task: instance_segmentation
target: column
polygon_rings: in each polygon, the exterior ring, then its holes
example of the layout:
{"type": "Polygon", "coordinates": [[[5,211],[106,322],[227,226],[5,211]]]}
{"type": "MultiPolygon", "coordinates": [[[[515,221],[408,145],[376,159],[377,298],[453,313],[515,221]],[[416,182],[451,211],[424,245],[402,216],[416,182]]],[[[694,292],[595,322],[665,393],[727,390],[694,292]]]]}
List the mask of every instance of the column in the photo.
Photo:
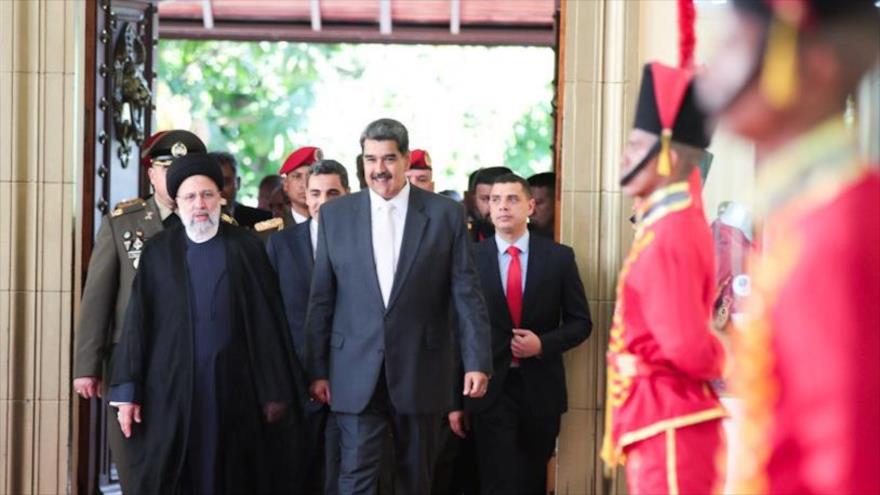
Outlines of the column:
{"type": "Polygon", "coordinates": [[[75,0],[14,0],[0,2],[0,493],[66,493],[68,484],[69,428],[71,388],[69,378],[75,278],[74,260],[77,172],[82,154],[80,134],[81,108],[80,58],[84,2],[75,0]]]}
{"type": "Polygon", "coordinates": [[[559,441],[557,494],[612,493],[618,491],[622,480],[615,482],[604,478],[600,452],[604,422],[605,354],[614,302],[617,274],[633,236],[628,220],[632,203],[624,199],[618,185],[620,155],[632,119],[640,74],[639,47],[640,2],[567,0],[563,2],[563,31],[561,51],[562,108],[561,197],[561,242],[573,247],[586,289],[594,324],[593,332],[587,343],[568,353],[565,358],[570,411],[564,415],[559,441]]]}

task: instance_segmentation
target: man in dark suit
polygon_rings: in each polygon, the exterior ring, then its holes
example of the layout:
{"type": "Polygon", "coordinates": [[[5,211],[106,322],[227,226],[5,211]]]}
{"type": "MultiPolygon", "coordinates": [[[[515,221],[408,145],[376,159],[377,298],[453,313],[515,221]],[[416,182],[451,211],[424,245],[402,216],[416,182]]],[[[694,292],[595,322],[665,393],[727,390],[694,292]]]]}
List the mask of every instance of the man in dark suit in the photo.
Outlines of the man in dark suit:
{"type": "MultiPolygon", "coordinates": [[[[305,320],[314,263],[315,247],[317,243],[319,210],[324,203],[349,193],[348,175],[344,166],[333,160],[322,160],[311,166],[307,181],[306,200],[311,218],[303,223],[291,225],[269,237],[267,247],[269,258],[278,276],[291,337],[296,352],[301,361],[304,357],[305,339],[303,325],[305,320]]],[[[332,419],[328,419],[329,409],[326,404],[313,400],[305,405],[307,436],[305,463],[307,476],[302,493],[336,493],[335,488],[338,475],[338,431],[332,419]],[[325,428],[327,433],[325,443],[325,428]]]]}
{"type": "Polygon", "coordinates": [[[225,213],[233,217],[238,225],[244,227],[252,229],[255,224],[272,218],[271,212],[264,210],[247,206],[236,201],[237,193],[240,186],[240,178],[237,173],[237,162],[235,158],[231,153],[225,152],[212,152],[208,154],[220,164],[223,175],[223,186],[221,191],[223,198],[226,202],[224,209],[225,213]]]}
{"type": "Polygon", "coordinates": [[[453,408],[454,354],[460,353],[464,370],[463,393],[474,398],[484,395],[492,368],[488,317],[470,249],[463,209],[450,199],[409,186],[404,174],[409,165],[408,132],[402,124],[390,119],[380,119],[367,126],[360,139],[369,189],[326,204],[321,209],[317,254],[306,325],[307,357],[312,397],[330,404],[340,429],[341,459],[339,489],[342,494],[372,493],[379,468],[383,438],[391,422],[395,439],[397,495],[429,493],[440,416],[453,408]],[[453,303],[458,316],[457,339],[453,337],[449,308],[453,303]]]}
{"type": "MultiPolygon", "coordinates": [[[[540,236],[530,234],[526,224],[535,207],[527,181],[513,173],[497,177],[491,189],[490,214],[497,233],[477,246],[477,267],[491,318],[495,374],[486,396],[478,399],[464,399],[465,411],[472,415],[472,429],[476,442],[482,494],[546,494],[547,464],[554,451],[562,414],[568,409],[562,353],[584,342],[593,325],[572,249],[540,236]]],[[[466,434],[462,411],[450,413],[450,427],[460,436],[466,434]]]]}

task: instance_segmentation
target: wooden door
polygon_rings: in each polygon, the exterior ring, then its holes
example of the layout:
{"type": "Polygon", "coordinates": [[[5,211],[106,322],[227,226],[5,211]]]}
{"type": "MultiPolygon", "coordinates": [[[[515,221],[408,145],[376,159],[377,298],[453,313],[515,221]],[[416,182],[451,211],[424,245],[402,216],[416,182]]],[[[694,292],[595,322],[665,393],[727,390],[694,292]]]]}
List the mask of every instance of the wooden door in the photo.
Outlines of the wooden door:
{"type": "MultiPolygon", "coordinates": [[[[141,144],[152,133],[154,106],[154,52],[157,42],[157,0],[87,0],[86,5],[85,70],[84,147],[81,226],[82,231],[81,260],[85,282],[93,244],[102,216],[110,212],[115,204],[122,200],[148,194],[149,186],[143,167],[138,166],[141,144]]],[[[118,490],[112,455],[107,446],[105,420],[106,404],[101,401],[76,399],[74,409],[78,416],[74,436],[74,487],[77,493],[88,494],[118,490]]]]}

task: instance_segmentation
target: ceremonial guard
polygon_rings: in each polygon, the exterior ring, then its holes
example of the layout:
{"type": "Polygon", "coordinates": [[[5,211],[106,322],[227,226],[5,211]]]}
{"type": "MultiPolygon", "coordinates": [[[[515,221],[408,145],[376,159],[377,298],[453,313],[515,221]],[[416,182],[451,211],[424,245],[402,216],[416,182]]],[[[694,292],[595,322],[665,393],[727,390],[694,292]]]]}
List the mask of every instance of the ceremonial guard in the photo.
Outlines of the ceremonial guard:
{"type": "MultiPolygon", "coordinates": [[[[171,130],[156,133],[145,142],[141,155],[141,163],[146,167],[154,192],[152,197],[145,199],[138,198],[121,202],[102,221],[90,260],[82,301],[79,325],[74,336],[74,389],[82,398],[102,397],[102,386],[107,383],[114,349],[120,338],[124,316],[130,298],[132,282],[146,241],[164,228],[181,223],[174,211],[174,202],[167,193],[165,174],[173,158],[191,153],[204,153],[207,148],[197,136],[185,130],[171,130]]],[[[118,428],[112,423],[108,429],[110,445],[120,476],[124,482],[126,474],[122,441],[118,428]]]]}
{"type": "Polygon", "coordinates": [[[665,493],[710,494],[722,486],[723,478],[717,457],[723,446],[721,420],[726,414],[709,382],[722,376],[725,349],[709,327],[715,292],[712,237],[700,203],[699,168],[710,140],[703,115],[695,105],[690,48],[682,49],[680,68],[654,63],[645,65],[634,125],[624,150],[621,185],[624,193],[637,199],[635,240],[618,279],[617,297],[608,350],[606,421],[602,458],[611,469],[625,463],[629,493],[655,495],[665,493]]]}
{"type": "Polygon", "coordinates": [[[283,230],[287,226],[304,223],[310,218],[308,206],[306,202],[306,191],[309,167],[313,164],[323,159],[323,153],[321,149],[313,146],[305,146],[293,151],[286,159],[278,173],[282,178],[282,188],[290,206],[284,211],[284,216],[274,218],[260,222],[254,225],[254,230],[265,240],[273,233],[283,230]]]}
{"type": "Polygon", "coordinates": [[[413,149],[410,154],[410,167],[406,173],[408,181],[414,186],[430,192],[435,192],[435,184],[433,180],[433,173],[431,157],[426,150],[418,149],[413,149]]]}
{"type": "Polygon", "coordinates": [[[746,319],[738,333],[735,390],[743,399],[742,452],[737,454],[736,493],[802,493],[857,494],[880,493],[880,328],[880,176],[877,166],[860,157],[854,130],[846,117],[846,103],[865,73],[877,65],[880,42],[880,17],[873,0],[824,1],[820,0],[759,1],[734,0],[730,31],[699,87],[701,99],[731,130],[755,142],[759,152],[757,221],[761,248],[750,264],[751,286],[746,319]]]}

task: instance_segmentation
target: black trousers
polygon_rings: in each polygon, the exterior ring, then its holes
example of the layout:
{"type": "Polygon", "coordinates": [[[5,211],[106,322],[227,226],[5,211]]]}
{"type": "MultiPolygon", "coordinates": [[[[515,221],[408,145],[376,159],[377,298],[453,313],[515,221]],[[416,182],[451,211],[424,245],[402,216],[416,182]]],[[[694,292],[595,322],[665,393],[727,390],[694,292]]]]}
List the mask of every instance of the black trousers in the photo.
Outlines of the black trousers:
{"type": "Polygon", "coordinates": [[[473,417],[473,428],[476,441],[481,491],[484,495],[531,495],[546,494],[547,478],[547,465],[554,451],[560,426],[560,415],[538,416],[532,414],[525,400],[522,378],[519,369],[511,369],[506,379],[503,392],[492,406],[473,417]]]}
{"type": "Polygon", "coordinates": [[[392,433],[395,457],[395,495],[429,495],[431,488],[431,479],[437,447],[440,414],[405,415],[396,413],[390,400],[385,379],[382,372],[367,408],[359,414],[335,412],[340,441],[340,470],[338,488],[340,495],[375,493],[381,464],[384,443],[389,427],[392,433]]]}

